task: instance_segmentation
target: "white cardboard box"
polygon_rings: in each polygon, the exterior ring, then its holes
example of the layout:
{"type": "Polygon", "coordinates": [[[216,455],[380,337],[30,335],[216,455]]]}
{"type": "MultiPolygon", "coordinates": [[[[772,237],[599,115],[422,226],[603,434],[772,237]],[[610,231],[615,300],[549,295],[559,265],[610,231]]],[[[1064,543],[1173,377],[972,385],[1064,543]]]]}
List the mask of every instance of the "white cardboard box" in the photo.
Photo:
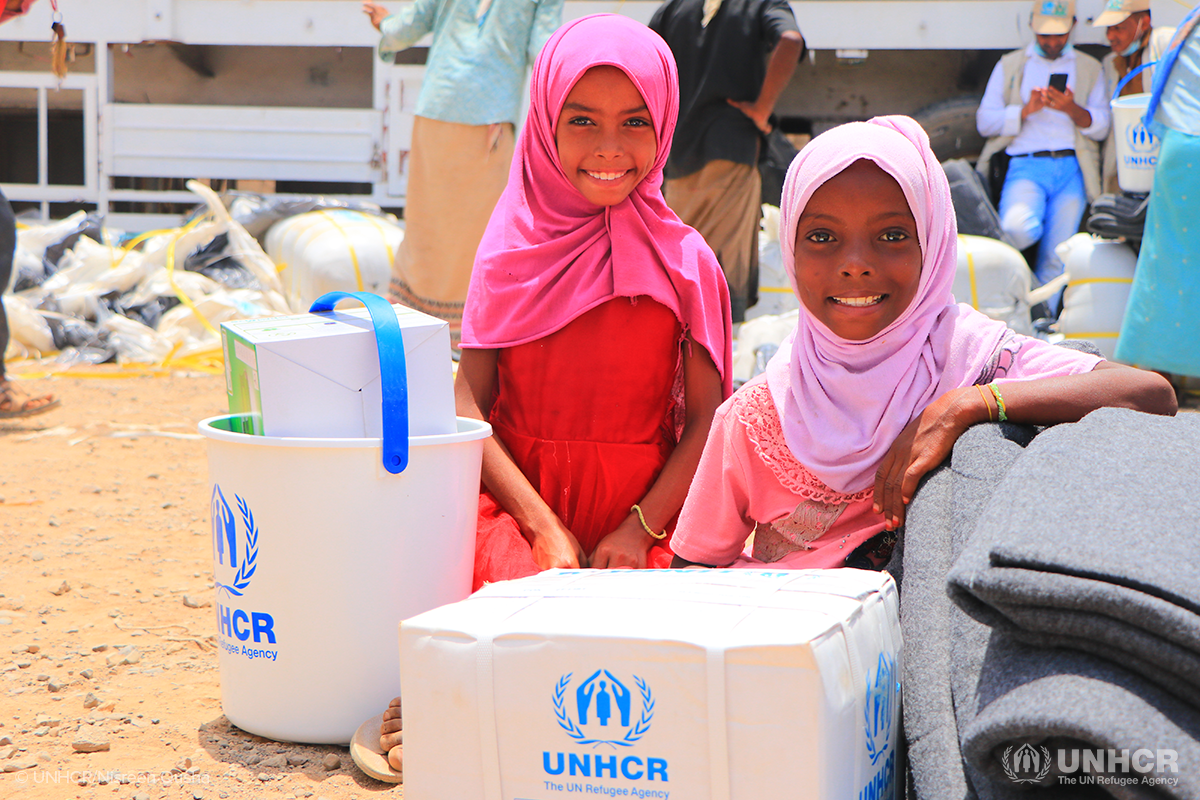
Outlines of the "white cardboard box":
{"type": "Polygon", "coordinates": [[[876,799],[893,797],[896,790],[896,748],[900,730],[901,638],[895,584],[886,573],[851,570],[760,571],[691,569],[671,571],[556,571],[487,586],[467,599],[408,619],[401,624],[400,655],[405,737],[405,795],[410,800],[557,800],[577,796],[702,800],[799,798],[876,799]]]}
{"type": "MultiPolygon", "coordinates": [[[[238,432],[283,437],[347,438],[382,437],[380,376],[376,340],[368,312],[361,306],[319,315],[307,314],[222,322],[222,339],[230,413],[249,414],[249,428],[238,432]]],[[[408,386],[409,436],[446,434],[456,432],[449,330],[447,322],[399,305],[393,305],[404,342],[408,386]]]]}

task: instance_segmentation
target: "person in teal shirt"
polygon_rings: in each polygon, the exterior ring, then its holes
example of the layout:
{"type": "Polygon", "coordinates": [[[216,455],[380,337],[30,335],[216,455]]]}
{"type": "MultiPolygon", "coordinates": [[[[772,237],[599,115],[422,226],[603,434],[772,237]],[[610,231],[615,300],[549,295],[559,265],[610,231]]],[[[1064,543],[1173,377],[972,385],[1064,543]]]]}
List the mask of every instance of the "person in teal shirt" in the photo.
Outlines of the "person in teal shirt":
{"type": "Polygon", "coordinates": [[[475,252],[495,204],[508,180],[526,73],[545,41],[561,25],[562,0],[417,0],[391,15],[384,7],[368,0],[362,7],[380,33],[379,57],[392,64],[397,54],[432,33],[432,40],[416,106],[411,149],[407,159],[408,185],[404,214],[405,236],[397,254],[390,289],[392,300],[450,322],[453,346],[458,344],[462,313],[475,252]]]}
{"type": "Polygon", "coordinates": [[[1157,66],[1144,125],[1161,141],[1134,280],[1115,351],[1116,360],[1171,375],[1182,405],[1186,400],[1187,376],[1200,377],[1200,313],[1200,238],[1200,69],[1200,31],[1196,30],[1200,9],[1197,5],[1178,28],[1172,44],[1157,66]]]}

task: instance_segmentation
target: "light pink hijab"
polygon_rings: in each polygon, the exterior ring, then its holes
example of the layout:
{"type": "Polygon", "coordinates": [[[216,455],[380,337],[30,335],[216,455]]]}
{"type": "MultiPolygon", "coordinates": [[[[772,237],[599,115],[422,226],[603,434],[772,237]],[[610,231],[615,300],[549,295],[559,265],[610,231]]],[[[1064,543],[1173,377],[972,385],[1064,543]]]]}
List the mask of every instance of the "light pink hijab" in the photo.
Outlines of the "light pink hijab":
{"type": "Polygon", "coordinates": [[[801,305],[798,325],[766,368],[767,382],[780,415],[787,444],[799,461],[835,491],[850,493],[870,488],[882,459],[904,427],[935,399],[951,389],[974,384],[991,359],[1007,326],[954,301],[951,291],[957,264],[957,229],[948,182],[923,129],[909,117],[893,116],[842,125],[815,138],[791,163],[784,186],[780,222],[782,261],[796,291],[795,240],[797,223],[809,199],[820,186],[859,159],[869,159],[892,176],[902,188],[916,222],[923,263],[917,292],[907,311],[871,340],[855,341],[840,338],[801,305]]]}
{"type": "Polygon", "coordinates": [[[565,24],[546,42],[533,67],[529,116],[519,138],[508,183],[492,215],[477,254],[464,311],[461,345],[466,348],[499,348],[522,344],[550,335],[584,313],[615,297],[647,296],[672,309],[693,338],[708,351],[720,373],[727,397],[731,389],[730,308],[728,289],[714,254],[698,233],[682,223],[664,202],[660,189],[678,112],[678,81],[674,58],[663,40],[644,25],[619,15],[593,15],[565,24]],[[611,208],[592,205],[571,183],[560,166],[555,139],[556,120],[572,87],[589,68],[613,65],[627,74],[646,102],[656,132],[657,156],[651,171],[625,200],[611,208]]]}

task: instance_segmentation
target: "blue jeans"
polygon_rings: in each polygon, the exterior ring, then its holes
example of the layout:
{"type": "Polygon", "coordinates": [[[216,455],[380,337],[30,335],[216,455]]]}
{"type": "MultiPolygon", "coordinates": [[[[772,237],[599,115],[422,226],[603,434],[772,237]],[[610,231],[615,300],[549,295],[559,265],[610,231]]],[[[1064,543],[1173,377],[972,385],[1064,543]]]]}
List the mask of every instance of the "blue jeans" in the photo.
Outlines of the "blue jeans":
{"type": "Polygon", "coordinates": [[[1088,203],[1082,175],[1077,159],[1073,156],[1056,158],[1027,156],[1011,158],[1002,192],[999,209],[1002,228],[1022,251],[1040,241],[1034,272],[1038,281],[1043,284],[1061,274],[1064,267],[1054,248],[1078,231],[1088,203]]]}

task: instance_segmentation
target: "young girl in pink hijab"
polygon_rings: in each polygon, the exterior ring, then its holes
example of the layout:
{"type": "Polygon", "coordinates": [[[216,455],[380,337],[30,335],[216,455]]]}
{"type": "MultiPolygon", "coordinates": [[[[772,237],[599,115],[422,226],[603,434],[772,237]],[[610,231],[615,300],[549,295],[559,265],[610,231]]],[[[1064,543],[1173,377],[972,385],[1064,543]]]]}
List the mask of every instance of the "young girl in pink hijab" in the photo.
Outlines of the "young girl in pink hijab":
{"type": "MultiPolygon", "coordinates": [[[[665,205],[660,189],[678,110],[678,83],[674,59],[662,39],[643,25],[617,15],[596,15],[567,23],[551,37],[534,63],[528,119],[518,139],[510,179],[481,240],[465,305],[456,395],[458,415],[490,420],[496,434],[485,444],[475,566],[475,589],[486,582],[520,577],[553,567],[669,567],[671,533],[706,440],[713,413],[731,389],[730,303],[723,275],[711,249],[665,205]]],[[[397,697],[380,718],[379,744],[398,780],[402,762],[401,701],[397,697]]],[[[392,780],[381,764],[375,776],[392,780]]]]}
{"type": "Polygon", "coordinates": [[[947,180],[919,124],[898,115],[840,126],[815,138],[795,159],[786,178],[780,224],[783,261],[802,306],[798,324],[760,377],[745,386],[719,408],[674,537],[675,566],[771,565],[790,568],[839,568],[855,550],[880,567],[921,477],[948,457],[957,438],[971,425],[996,420],[1035,424],[1074,421],[1104,405],[1174,415],[1177,406],[1170,385],[1159,376],[1013,333],[1005,325],[953,300],[951,289],[957,262],[956,224],[947,180]],[[753,530],[752,551],[742,551],[753,530]]]}
{"type": "Polygon", "coordinates": [[[720,269],[709,247],[665,205],[660,189],[679,104],[674,59],[663,41],[642,24],[617,15],[595,15],[566,24],[546,43],[533,68],[529,117],[519,139],[510,178],[480,245],[466,302],[456,394],[459,415],[489,419],[496,434],[485,447],[474,584],[529,575],[549,567],[668,567],[670,535],[704,445],[713,412],[730,390],[730,301],[720,269]]]}

